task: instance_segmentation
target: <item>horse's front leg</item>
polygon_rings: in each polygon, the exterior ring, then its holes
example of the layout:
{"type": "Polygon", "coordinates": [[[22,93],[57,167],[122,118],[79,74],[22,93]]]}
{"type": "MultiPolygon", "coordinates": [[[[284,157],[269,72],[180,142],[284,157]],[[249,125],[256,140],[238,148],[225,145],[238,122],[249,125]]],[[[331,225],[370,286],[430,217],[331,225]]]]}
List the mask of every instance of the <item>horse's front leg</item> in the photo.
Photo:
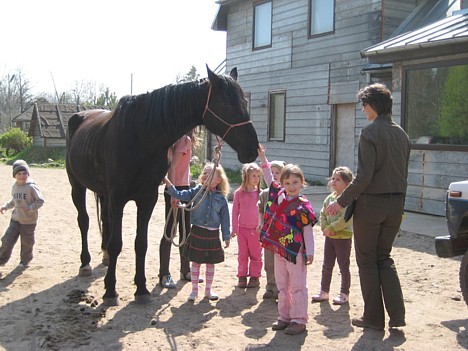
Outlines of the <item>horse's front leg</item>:
{"type": "Polygon", "coordinates": [[[86,208],[86,189],[78,183],[73,181],[72,184],[72,199],[78,213],[77,217],[77,221],[80,229],[81,237],[81,252],[80,256],[81,264],[78,275],[82,277],[90,276],[92,273],[92,269],[90,265],[91,256],[90,256],[88,244],[89,217],[86,208]]]}
{"type": "Polygon", "coordinates": [[[145,264],[148,242],[147,238],[148,232],[148,226],[150,218],[158,197],[157,189],[156,191],[146,193],[143,199],[137,201],[137,230],[135,242],[136,264],[136,271],[134,281],[137,287],[135,294],[135,302],[138,304],[143,304],[151,302],[151,296],[146,286],[145,264]]]}
{"type": "Polygon", "coordinates": [[[109,215],[109,237],[107,243],[107,250],[109,257],[109,263],[106,275],[104,280],[105,284],[105,289],[106,291],[103,297],[103,303],[107,306],[118,306],[118,295],[116,291],[116,272],[117,260],[122,248],[122,224],[123,210],[125,203],[119,201],[118,204],[111,196],[108,201],[109,215]]]}

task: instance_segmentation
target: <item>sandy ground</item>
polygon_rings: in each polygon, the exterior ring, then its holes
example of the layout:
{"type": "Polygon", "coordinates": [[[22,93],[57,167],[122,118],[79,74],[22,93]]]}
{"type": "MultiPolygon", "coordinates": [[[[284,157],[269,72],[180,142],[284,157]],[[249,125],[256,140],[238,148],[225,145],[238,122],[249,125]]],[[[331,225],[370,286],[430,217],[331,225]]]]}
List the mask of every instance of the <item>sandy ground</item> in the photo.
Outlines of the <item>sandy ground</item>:
{"type": "MultiPolygon", "coordinates": [[[[237,247],[235,240],[226,251],[226,261],[216,266],[214,289],[220,296],[219,301],[196,300],[194,304],[187,301],[191,285],[177,280],[179,263],[178,250],[173,247],[171,269],[177,283],[177,289],[165,290],[156,284],[159,265],[158,248],[164,224],[162,196],[153,213],[149,230],[149,245],[147,259],[147,285],[153,296],[153,301],[145,306],[133,303],[135,288],[133,281],[135,257],[133,247],[135,234],[136,210],[133,202],[127,204],[123,221],[123,250],[118,260],[117,289],[120,296],[120,306],[105,308],[102,304],[106,268],[101,264],[100,241],[92,195],[88,195],[89,211],[91,219],[89,239],[91,248],[93,275],[88,278],[77,278],[80,250],[80,237],[65,170],[31,168],[31,178],[37,180],[47,202],[40,211],[36,236],[35,257],[28,269],[19,269],[19,242],[15,248],[12,258],[0,271],[3,275],[0,281],[0,350],[7,350],[302,350],[463,350],[468,348],[468,309],[461,297],[458,285],[459,259],[440,259],[435,255],[432,238],[402,232],[398,238],[393,252],[401,279],[407,308],[407,327],[398,331],[386,332],[366,331],[351,326],[350,320],[362,314],[362,302],[355,261],[352,256],[352,284],[349,304],[340,307],[327,303],[310,303],[308,331],[302,335],[290,336],[271,330],[271,325],[277,319],[276,301],[263,300],[264,279],[259,289],[236,289],[237,247]]],[[[324,238],[316,227],[316,258],[308,273],[309,296],[319,288],[324,238]]],[[[9,200],[12,182],[11,167],[1,165],[0,170],[0,203],[9,200]]],[[[10,216],[8,212],[0,218],[0,231],[2,236],[8,225],[10,216]]],[[[332,294],[338,293],[339,273],[335,271],[332,283],[332,294]]]]}

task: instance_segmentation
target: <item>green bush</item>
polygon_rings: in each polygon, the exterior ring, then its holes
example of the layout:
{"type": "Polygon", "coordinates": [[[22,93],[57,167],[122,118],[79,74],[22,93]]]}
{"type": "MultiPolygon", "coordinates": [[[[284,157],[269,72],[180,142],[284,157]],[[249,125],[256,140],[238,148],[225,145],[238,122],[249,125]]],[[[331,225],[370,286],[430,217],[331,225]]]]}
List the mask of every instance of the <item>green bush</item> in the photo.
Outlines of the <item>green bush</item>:
{"type": "Polygon", "coordinates": [[[12,128],[7,132],[0,136],[0,144],[5,150],[6,156],[10,156],[18,153],[31,146],[32,144],[32,138],[30,137],[24,132],[19,128],[12,128]]]}
{"type": "Polygon", "coordinates": [[[230,183],[233,183],[238,184],[242,183],[242,174],[241,169],[225,169],[225,172],[228,178],[230,183]]]}
{"type": "Polygon", "coordinates": [[[33,165],[39,165],[42,167],[65,167],[66,147],[46,147],[32,146],[25,149],[22,152],[15,156],[13,162],[17,159],[21,159],[25,160],[28,164],[33,165]]]}
{"type": "Polygon", "coordinates": [[[198,179],[198,178],[201,173],[203,167],[204,166],[199,163],[193,163],[193,161],[190,165],[190,174],[192,179],[198,179]]]}
{"type": "MultiPolygon", "coordinates": [[[[225,169],[225,172],[228,178],[230,183],[235,183],[240,184],[242,181],[241,169],[234,170],[230,169],[225,169]]],[[[190,166],[190,170],[191,178],[195,180],[198,179],[199,175],[200,175],[204,165],[199,163],[192,162],[190,166]]]]}

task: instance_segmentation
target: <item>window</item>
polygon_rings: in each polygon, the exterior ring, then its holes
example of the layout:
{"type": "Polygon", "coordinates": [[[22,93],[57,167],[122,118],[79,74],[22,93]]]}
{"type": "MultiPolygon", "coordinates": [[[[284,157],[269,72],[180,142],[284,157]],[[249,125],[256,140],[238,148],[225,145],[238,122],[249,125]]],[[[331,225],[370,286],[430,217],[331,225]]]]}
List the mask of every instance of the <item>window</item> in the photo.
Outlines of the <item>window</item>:
{"type": "Polygon", "coordinates": [[[445,148],[467,150],[468,146],[468,100],[465,95],[468,90],[468,62],[451,62],[444,65],[435,63],[422,66],[404,67],[405,81],[403,106],[404,110],[404,126],[415,148],[430,149],[441,149],[445,148]]]}
{"type": "Polygon", "coordinates": [[[309,11],[309,36],[314,36],[329,33],[334,31],[334,8],[335,0],[310,0],[309,11]]]}
{"type": "Polygon", "coordinates": [[[272,5],[271,0],[254,6],[254,19],[253,48],[258,49],[267,47],[271,47],[272,25],[272,5]]]}
{"type": "Polygon", "coordinates": [[[275,92],[269,92],[269,113],[268,140],[273,140],[284,141],[285,137],[285,116],[286,96],[285,91],[279,91],[275,92]]]}

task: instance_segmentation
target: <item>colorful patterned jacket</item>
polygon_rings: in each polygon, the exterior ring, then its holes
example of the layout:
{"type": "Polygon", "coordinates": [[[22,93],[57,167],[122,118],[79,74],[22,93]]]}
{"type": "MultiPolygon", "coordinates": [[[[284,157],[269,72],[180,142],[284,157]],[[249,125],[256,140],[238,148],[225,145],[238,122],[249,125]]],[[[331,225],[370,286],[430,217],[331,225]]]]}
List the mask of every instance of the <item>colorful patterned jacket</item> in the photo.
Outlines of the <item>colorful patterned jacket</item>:
{"type": "Polygon", "coordinates": [[[317,219],[313,209],[306,197],[302,195],[287,201],[285,191],[277,182],[273,181],[270,186],[267,205],[264,217],[264,222],[261,232],[261,236],[262,246],[267,250],[280,255],[290,262],[296,263],[296,258],[300,251],[301,247],[304,247],[303,253],[306,255],[306,250],[304,243],[304,238],[302,229],[309,224],[315,225],[317,219]]]}

